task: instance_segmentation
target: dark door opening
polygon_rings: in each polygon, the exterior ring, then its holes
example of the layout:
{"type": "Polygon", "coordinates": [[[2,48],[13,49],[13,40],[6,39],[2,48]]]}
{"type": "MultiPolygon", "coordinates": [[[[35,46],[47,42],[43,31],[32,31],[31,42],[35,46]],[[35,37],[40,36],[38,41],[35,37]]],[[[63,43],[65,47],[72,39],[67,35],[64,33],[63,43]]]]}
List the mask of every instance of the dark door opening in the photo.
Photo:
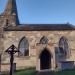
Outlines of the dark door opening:
{"type": "Polygon", "coordinates": [[[51,67],[51,55],[47,49],[43,49],[45,50],[40,54],[40,68],[41,70],[46,69],[50,69],[51,67]]]}

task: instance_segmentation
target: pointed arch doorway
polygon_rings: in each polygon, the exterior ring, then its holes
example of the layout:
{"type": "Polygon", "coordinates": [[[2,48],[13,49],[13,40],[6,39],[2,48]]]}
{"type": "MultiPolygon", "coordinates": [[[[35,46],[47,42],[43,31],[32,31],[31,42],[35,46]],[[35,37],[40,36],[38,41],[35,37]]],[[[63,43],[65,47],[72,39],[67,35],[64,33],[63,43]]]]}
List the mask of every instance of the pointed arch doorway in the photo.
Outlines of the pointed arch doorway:
{"type": "Polygon", "coordinates": [[[45,48],[40,55],[40,70],[51,69],[51,55],[49,51],[45,48]]]}

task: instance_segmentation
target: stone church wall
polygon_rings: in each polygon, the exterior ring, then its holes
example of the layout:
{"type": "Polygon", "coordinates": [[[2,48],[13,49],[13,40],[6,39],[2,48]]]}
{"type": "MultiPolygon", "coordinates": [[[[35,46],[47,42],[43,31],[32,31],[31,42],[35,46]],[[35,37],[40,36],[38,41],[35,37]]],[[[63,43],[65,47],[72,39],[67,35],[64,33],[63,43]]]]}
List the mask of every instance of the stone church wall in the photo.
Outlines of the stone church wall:
{"type": "MultiPolygon", "coordinates": [[[[74,31],[69,30],[71,31],[5,31],[4,34],[4,40],[3,38],[4,42],[4,49],[7,49],[10,45],[15,44],[15,45],[17,48],[19,43],[21,39],[21,38],[25,36],[28,40],[29,41],[30,49],[31,51],[34,50],[36,50],[37,43],[39,43],[40,39],[44,36],[46,36],[47,37],[49,41],[48,40],[48,44],[51,44],[52,43],[57,45],[58,46],[59,39],[63,36],[65,36],[68,40],[69,48],[71,49],[75,49],[75,31],[73,30],[74,31]],[[31,49],[32,49],[32,50],[31,50],[31,49]]],[[[33,55],[37,55],[35,53],[35,51],[33,55]]],[[[31,52],[30,53],[33,54],[31,52]]]]}
{"type": "Polygon", "coordinates": [[[28,66],[32,67],[36,67],[37,61],[36,57],[40,55],[36,54],[41,52],[41,50],[42,47],[43,49],[43,45],[39,46],[40,47],[41,47],[40,49],[39,47],[40,50],[38,50],[37,46],[38,48],[38,44],[40,40],[43,36],[46,36],[48,39],[48,46],[51,47],[49,46],[53,47],[54,51],[56,46],[57,47],[58,47],[58,43],[60,38],[63,36],[64,36],[68,39],[69,49],[71,53],[70,58],[66,60],[71,60],[75,61],[75,57],[74,59],[75,53],[74,55],[75,49],[75,31],[73,30],[68,31],[70,30],[66,31],[6,31],[5,30],[3,39],[4,43],[3,41],[4,49],[2,57],[2,63],[9,63],[9,55],[6,53],[5,52],[6,49],[13,44],[18,48],[19,43],[21,39],[21,38],[25,36],[28,40],[29,44],[29,56],[23,57],[18,57],[18,55],[16,52],[15,59],[14,63],[15,61],[18,69],[21,68],[28,67],[28,66]]]}

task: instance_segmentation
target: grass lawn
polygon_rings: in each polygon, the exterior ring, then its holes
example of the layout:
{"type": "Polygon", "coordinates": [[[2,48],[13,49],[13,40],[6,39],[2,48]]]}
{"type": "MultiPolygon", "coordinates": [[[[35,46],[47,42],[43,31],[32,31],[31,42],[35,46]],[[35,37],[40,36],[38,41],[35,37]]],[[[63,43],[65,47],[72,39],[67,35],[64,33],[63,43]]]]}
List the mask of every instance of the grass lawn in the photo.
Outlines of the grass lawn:
{"type": "MultiPolygon", "coordinates": [[[[23,70],[19,70],[14,73],[14,75],[36,75],[37,73],[35,69],[25,69],[23,70]]],[[[67,71],[63,71],[53,72],[53,75],[75,75],[75,70],[65,70],[67,71]]],[[[6,74],[4,75],[8,75],[10,74],[6,74]]]]}
{"type": "Polygon", "coordinates": [[[64,71],[61,71],[55,72],[55,75],[75,75],[75,70],[68,70],[64,71]]]}
{"type": "Polygon", "coordinates": [[[28,69],[26,70],[22,70],[16,71],[14,75],[36,75],[36,70],[34,69],[28,69]]]}

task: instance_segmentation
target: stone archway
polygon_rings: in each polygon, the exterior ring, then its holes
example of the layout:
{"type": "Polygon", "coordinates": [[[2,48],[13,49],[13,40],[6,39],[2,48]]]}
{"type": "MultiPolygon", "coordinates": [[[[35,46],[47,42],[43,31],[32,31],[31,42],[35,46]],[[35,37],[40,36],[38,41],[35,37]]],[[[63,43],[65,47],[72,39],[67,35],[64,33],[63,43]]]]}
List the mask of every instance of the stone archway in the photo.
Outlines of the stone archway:
{"type": "Polygon", "coordinates": [[[40,55],[40,70],[49,69],[51,68],[51,55],[49,51],[45,48],[40,55]]]}

